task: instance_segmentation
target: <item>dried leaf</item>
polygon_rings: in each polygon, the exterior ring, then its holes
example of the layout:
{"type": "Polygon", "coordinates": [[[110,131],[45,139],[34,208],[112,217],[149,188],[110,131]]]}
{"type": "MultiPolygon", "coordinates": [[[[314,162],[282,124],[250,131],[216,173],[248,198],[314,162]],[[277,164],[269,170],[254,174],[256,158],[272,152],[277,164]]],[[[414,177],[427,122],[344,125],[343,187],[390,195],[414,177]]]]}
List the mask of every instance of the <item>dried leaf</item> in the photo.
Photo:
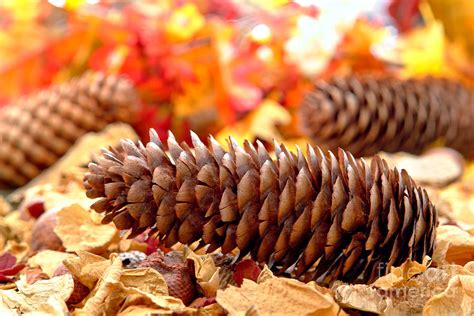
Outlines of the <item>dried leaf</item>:
{"type": "Polygon", "coordinates": [[[410,279],[414,276],[424,272],[427,269],[429,260],[432,260],[428,257],[425,257],[424,262],[422,263],[415,262],[410,259],[404,262],[401,266],[397,267],[391,267],[390,273],[377,279],[372,285],[378,288],[385,289],[389,289],[395,287],[405,286],[410,285],[410,279]]]}
{"type": "Polygon", "coordinates": [[[232,286],[224,290],[218,290],[216,300],[230,315],[246,315],[249,311],[253,311],[262,316],[265,315],[336,315],[339,310],[339,315],[345,315],[330,294],[323,294],[311,286],[293,279],[279,278],[271,278],[259,284],[245,278],[240,288],[232,286]]]}
{"type": "Polygon", "coordinates": [[[2,301],[3,305],[13,310],[16,310],[24,312],[44,312],[46,313],[56,311],[58,315],[66,315],[60,311],[68,310],[67,309],[65,302],[73,292],[74,283],[71,275],[66,274],[61,276],[55,277],[48,280],[40,280],[31,285],[26,282],[26,277],[22,276],[20,280],[16,283],[18,288],[18,292],[14,290],[0,290],[0,300],[2,301]]]}
{"type": "Polygon", "coordinates": [[[256,282],[259,277],[261,270],[258,266],[255,261],[248,259],[241,261],[235,266],[235,268],[233,276],[234,281],[240,286],[242,283],[244,278],[247,279],[251,280],[256,282]]]}
{"type": "Polygon", "coordinates": [[[449,282],[448,286],[445,291],[432,297],[426,304],[423,310],[423,315],[429,316],[434,315],[474,315],[474,276],[470,275],[459,275],[453,277],[449,282]]]}
{"type": "Polygon", "coordinates": [[[460,179],[463,174],[464,164],[464,159],[458,152],[452,149],[443,147],[432,149],[420,156],[413,155],[405,153],[389,154],[383,154],[391,167],[395,167],[399,170],[405,169],[414,180],[421,184],[430,185],[440,187],[445,186],[460,179]]]}
{"type": "Polygon", "coordinates": [[[261,283],[273,278],[275,278],[272,271],[269,269],[267,265],[264,265],[264,267],[261,272],[256,282],[259,283],[261,283]]]}
{"type": "Polygon", "coordinates": [[[90,212],[77,204],[61,209],[57,214],[57,224],[55,230],[55,232],[62,241],[66,250],[71,252],[81,250],[99,254],[100,253],[104,252],[118,234],[117,230],[113,224],[103,225],[94,221],[90,212]]]}
{"type": "Polygon", "coordinates": [[[32,257],[28,259],[28,265],[31,267],[40,267],[42,271],[50,277],[52,277],[57,268],[62,264],[64,260],[71,258],[75,258],[74,255],[63,252],[56,251],[50,250],[45,250],[38,253],[32,257]]]}
{"type": "Polygon", "coordinates": [[[17,258],[11,254],[7,252],[6,252],[0,256],[0,282],[12,282],[13,280],[11,277],[15,276],[18,272],[22,270],[25,266],[24,264],[17,264],[17,258]]]}
{"type": "Polygon", "coordinates": [[[437,238],[435,250],[433,255],[437,260],[439,262],[444,262],[455,263],[461,265],[463,265],[470,261],[474,261],[474,236],[454,225],[442,225],[437,228],[437,238]]]}
{"type": "Polygon", "coordinates": [[[106,269],[100,268],[102,272],[95,286],[85,304],[78,312],[88,314],[92,313],[97,314],[116,314],[132,306],[145,306],[153,308],[163,312],[171,310],[174,311],[180,311],[185,309],[184,305],[180,300],[173,297],[167,296],[167,289],[166,284],[162,276],[157,272],[152,269],[141,269],[123,270],[122,263],[119,257],[112,255],[110,260],[106,260],[108,265],[106,269]]]}
{"type": "Polygon", "coordinates": [[[185,248],[185,252],[184,257],[193,261],[194,265],[195,276],[197,281],[199,285],[202,289],[206,297],[214,297],[216,293],[219,286],[220,279],[219,278],[219,272],[220,268],[217,268],[211,255],[204,255],[200,256],[195,253],[188,248],[185,248]]]}
{"type": "Polygon", "coordinates": [[[94,287],[97,282],[102,276],[110,265],[110,261],[104,258],[85,251],[77,251],[77,257],[73,257],[67,258],[63,262],[65,266],[81,283],[85,285],[90,289],[94,288],[94,287]]]}
{"type": "Polygon", "coordinates": [[[120,279],[124,286],[128,287],[132,287],[157,296],[162,295],[168,296],[168,291],[167,284],[163,276],[158,272],[154,269],[150,268],[139,268],[135,269],[128,269],[123,272],[120,279]]]}
{"type": "Polygon", "coordinates": [[[335,298],[338,303],[344,307],[351,308],[363,311],[379,314],[383,314],[387,308],[390,299],[385,297],[379,293],[378,289],[364,285],[342,285],[337,288],[335,294],[335,298]]]}

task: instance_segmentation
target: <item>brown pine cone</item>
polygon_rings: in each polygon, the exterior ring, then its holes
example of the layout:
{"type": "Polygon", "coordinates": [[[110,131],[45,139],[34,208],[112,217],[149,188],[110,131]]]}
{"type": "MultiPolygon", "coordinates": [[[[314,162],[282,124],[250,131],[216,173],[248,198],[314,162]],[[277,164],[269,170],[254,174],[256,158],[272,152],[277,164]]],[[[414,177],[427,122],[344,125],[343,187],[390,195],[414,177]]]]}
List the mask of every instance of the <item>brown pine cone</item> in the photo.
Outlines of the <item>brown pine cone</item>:
{"type": "Polygon", "coordinates": [[[308,146],[306,158],[300,150],[295,154],[288,151],[284,145],[275,145],[276,159],[272,159],[260,142],[256,150],[248,141],[241,147],[229,139],[227,152],[210,136],[208,148],[193,134],[194,151],[184,143],[180,146],[171,133],[168,142],[169,156],[164,150],[164,146],[155,132],[151,130],[150,141],[146,146],[123,140],[121,150],[104,150],[97,163],[91,163],[84,180],[88,198],[100,198],[91,208],[105,214],[104,223],[113,221],[119,229],[132,229],[132,237],[151,227],[163,238],[167,247],[179,242],[189,244],[201,238],[209,252],[220,247],[225,254],[239,247],[241,257],[249,253],[259,262],[266,262],[282,271],[294,265],[294,273],[298,276],[310,271],[312,278],[321,282],[329,282],[333,280],[354,281],[360,278],[365,281],[373,280],[393,265],[399,265],[409,258],[419,261],[432,253],[437,219],[435,208],[429,201],[426,191],[418,187],[405,171],[390,170],[385,162],[376,156],[369,167],[364,161],[356,161],[350,153],[339,149],[337,157],[330,152],[326,157],[319,148],[308,146]]]}
{"type": "Polygon", "coordinates": [[[314,86],[313,90],[305,95],[301,108],[302,129],[315,143],[331,150],[341,147],[357,156],[369,156],[381,151],[391,152],[402,151],[418,153],[438,140],[469,157],[474,157],[474,129],[471,124],[474,120],[474,92],[461,84],[447,79],[428,77],[421,79],[402,80],[391,77],[380,77],[368,75],[354,75],[345,77],[335,77],[327,81],[318,81],[314,86]]]}
{"type": "Polygon", "coordinates": [[[189,305],[193,300],[195,296],[195,288],[193,278],[193,272],[186,264],[181,253],[175,251],[165,254],[159,250],[157,252],[153,253],[138,265],[138,268],[144,268],[151,267],[163,275],[168,287],[169,295],[173,296],[182,300],[185,305],[189,305]]]}
{"type": "Polygon", "coordinates": [[[131,122],[137,109],[137,97],[133,87],[128,80],[114,76],[105,76],[100,73],[89,72],[64,84],[57,85],[26,98],[20,100],[14,104],[0,109],[0,187],[17,187],[25,184],[60,158],[73,144],[79,137],[88,132],[100,130],[110,123],[116,121],[131,122]]]}

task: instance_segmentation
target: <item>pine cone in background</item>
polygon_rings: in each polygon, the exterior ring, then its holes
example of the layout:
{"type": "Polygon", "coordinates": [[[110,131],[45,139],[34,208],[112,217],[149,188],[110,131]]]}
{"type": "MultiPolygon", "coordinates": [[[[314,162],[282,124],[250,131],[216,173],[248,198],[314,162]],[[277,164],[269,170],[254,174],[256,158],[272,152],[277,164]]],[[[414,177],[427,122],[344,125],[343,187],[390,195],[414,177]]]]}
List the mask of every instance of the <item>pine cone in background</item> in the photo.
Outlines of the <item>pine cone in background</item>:
{"type": "Polygon", "coordinates": [[[20,100],[15,104],[0,109],[0,187],[15,187],[22,186],[56,161],[68,150],[79,137],[88,132],[100,130],[110,123],[116,121],[131,122],[137,109],[137,97],[133,87],[128,80],[114,76],[106,76],[100,73],[89,72],[64,84],[57,85],[26,98],[20,100]]]}
{"type": "Polygon", "coordinates": [[[432,253],[437,221],[436,212],[425,191],[417,186],[405,171],[390,170],[385,162],[376,156],[369,166],[363,161],[357,161],[347,152],[339,150],[337,157],[330,152],[326,157],[319,148],[308,146],[306,158],[300,150],[296,154],[289,152],[284,145],[276,145],[276,159],[272,159],[260,142],[256,150],[248,141],[241,148],[230,139],[226,151],[210,136],[208,148],[193,134],[193,151],[185,144],[179,145],[171,133],[167,143],[169,156],[155,131],[151,131],[149,144],[136,146],[132,141],[123,141],[121,150],[104,150],[97,163],[91,163],[84,184],[89,198],[100,198],[91,208],[105,215],[103,223],[114,222],[119,229],[131,229],[131,237],[141,233],[149,227],[156,231],[168,247],[178,242],[189,244],[201,238],[209,253],[220,247],[225,254],[238,247],[241,257],[250,253],[255,260],[268,263],[282,272],[293,266],[296,277],[302,275],[326,283],[336,279],[347,281],[371,281],[393,265],[399,265],[409,258],[419,261],[432,253]]]}
{"type": "Polygon", "coordinates": [[[377,77],[366,75],[362,76],[335,77],[328,81],[320,81],[315,84],[314,89],[305,96],[301,108],[301,119],[303,130],[315,143],[331,150],[341,147],[357,156],[369,156],[381,151],[391,152],[402,151],[418,153],[438,140],[459,151],[467,157],[474,157],[474,129],[471,124],[474,120],[474,92],[461,84],[450,80],[430,77],[419,79],[402,80],[391,77],[377,77]]]}

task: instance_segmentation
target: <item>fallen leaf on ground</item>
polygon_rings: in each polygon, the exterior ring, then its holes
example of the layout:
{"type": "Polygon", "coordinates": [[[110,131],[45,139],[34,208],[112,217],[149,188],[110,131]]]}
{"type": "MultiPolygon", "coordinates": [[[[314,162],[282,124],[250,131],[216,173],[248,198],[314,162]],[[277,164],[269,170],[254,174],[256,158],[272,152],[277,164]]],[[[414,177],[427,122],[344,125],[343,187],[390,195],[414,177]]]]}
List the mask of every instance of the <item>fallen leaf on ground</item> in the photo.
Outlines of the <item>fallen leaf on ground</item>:
{"type": "Polygon", "coordinates": [[[442,263],[447,262],[462,265],[474,260],[474,236],[458,227],[453,225],[442,225],[437,228],[437,235],[435,251],[433,256],[438,262],[442,263]]]}
{"type": "Polygon", "coordinates": [[[217,290],[219,286],[219,272],[220,268],[217,268],[211,255],[198,255],[188,248],[185,248],[184,258],[193,261],[194,265],[195,276],[197,281],[199,285],[202,289],[206,297],[212,297],[216,295],[217,290]]]}
{"type": "Polygon", "coordinates": [[[75,255],[57,251],[49,250],[45,250],[38,253],[32,257],[28,259],[28,265],[31,267],[40,267],[42,271],[50,277],[52,277],[57,268],[62,264],[64,260],[75,257],[75,255]]]}
{"type": "Polygon", "coordinates": [[[390,273],[377,279],[372,285],[378,288],[387,290],[391,288],[410,285],[410,279],[414,276],[424,272],[427,269],[430,258],[425,256],[424,262],[420,263],[413,261],[409,259],[402,264],[398,267],[391,267],[390,273]]]}
{"type": "Polygon", "coordinates": [[[338,286],[335,292],[335,298],[338,303],[344,307],[356,309],[362,311],[379,314],[383,314],[387,308],[390,303],[390,299],[380,294],[378,290],[372,287],[365,285],[342,285],[338,286]]]}
{"type": "Polygon", "coordinates": [[[261,270],[256,263],[256,262],[250,259],[246,259],[239,262],[235,267],[233,277],[234,281],[240,286],[242,284],[243,280],[244,279],[248,279],[256,282],[261,272],[261,270]]]}
{"type": "Polygon", "coordinates": [[[74,204],[57,212],[57,224],[54,231],[62,241],[66,251],[73,252],[80,250],[86,251],[98,254],[104,252],[118,234],[118,231],[112,223],[105,225],[100,224],[100,222],[94,222],[90,212],[78,204],[74,204]]]}
{"type": "Polygon", "coordinates": [[[22,270],[25,266],[24,264],[17,264],[17,258],[11,254],[7,252],[0,256],[0,282],[12,282],[13,280],[11,277],[15,276],[18,272],[22,270]]]}
{"type": "Polygon", "coordinates": [[[22,276],[19,281],[16,282],[18,291],[12,290],[0,290],[0,299],[2,306],[16,311],[27,312],[42,312],[47,313],[56,310],[68,311],[65,302],[72,293],[74,285],[72,276],[67,274],[49,279],[50,280],[40,280],[32,284],[28,284],[25,276],[22,276]]]}
{"type": "Polygon", "coordinates": [[[218,290],[216,300],[230,315],[246,315],[251,311],[256,313],[261,316],[266,315],[336,315],[340,310],[339,315],[346,315],[336,303],[331,295],[327,294],[323,294],[311,286],[293,279],[281,278],[271,278],[259,284],[245,278],[240,288],[232,286],[224,290],[218,290]]]}
{"type": "Polygon", "coordinates": [[[458,315],[474,315],[474,276],[470,275],[459,275],[453,277],[449,282],[448,287],[441,293],[432,297],[426,304],[423,310],[423,315],[427,316],[458,315]]]}
{"type": "MultiPolygon", "coordinates": [[[[159,273],[151,269],[137,269],[123,270],[121,259],[113,254],[110,259],[104,261],[108,264],[104,271],[102,262],[101,274],[97,276],[97,281],[83,307],[76,311],[80,314],[117,314],[134,306],[145,306],[153,309],[157,313],[163,313],[168,311],[179,312],[186,310],[186,308],[180,300],[167,295],[167,288],[163,278],[159,273]]],[[[85,270],[80,269],[81,273],[85,272],[85,270]]],[[[82,274],[82,277],[87,275],[82,274]]]]}

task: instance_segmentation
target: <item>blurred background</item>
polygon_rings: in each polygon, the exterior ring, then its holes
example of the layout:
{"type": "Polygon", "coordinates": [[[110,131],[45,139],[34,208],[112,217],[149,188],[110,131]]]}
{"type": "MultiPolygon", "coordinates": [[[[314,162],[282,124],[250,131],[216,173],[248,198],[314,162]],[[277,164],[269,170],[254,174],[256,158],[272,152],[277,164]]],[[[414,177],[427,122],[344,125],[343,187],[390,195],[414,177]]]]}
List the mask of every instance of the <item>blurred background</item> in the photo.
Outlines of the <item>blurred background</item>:
{"type": "Polygon", "coordinates": [[[273,138],[297,144],[306,141],[299,131],[296,113],[303,93],[310,88],[313,80],[339,74],[365,72],[393,73],[402,77],[415,77],[430,74],[453,78],[472,86],[474,70],[474,2],[470,0],[369,0],[360,1],[340,0],[188,0],[111,1],[87,0],[1,0],[0,8],[0,106],[5,106],[19,97],[79,75],[89,69],[127,76],[134,84],[140,97],[139,114],[133,126],[139,135],[146,139],[149,128],[154,126],[163,137],[170,128],[180,140],[189,140],[189,129],[204,135],[211,133],[221,140],[231,134],[238,140],[244,139],[269,141],[273,138]]]}

